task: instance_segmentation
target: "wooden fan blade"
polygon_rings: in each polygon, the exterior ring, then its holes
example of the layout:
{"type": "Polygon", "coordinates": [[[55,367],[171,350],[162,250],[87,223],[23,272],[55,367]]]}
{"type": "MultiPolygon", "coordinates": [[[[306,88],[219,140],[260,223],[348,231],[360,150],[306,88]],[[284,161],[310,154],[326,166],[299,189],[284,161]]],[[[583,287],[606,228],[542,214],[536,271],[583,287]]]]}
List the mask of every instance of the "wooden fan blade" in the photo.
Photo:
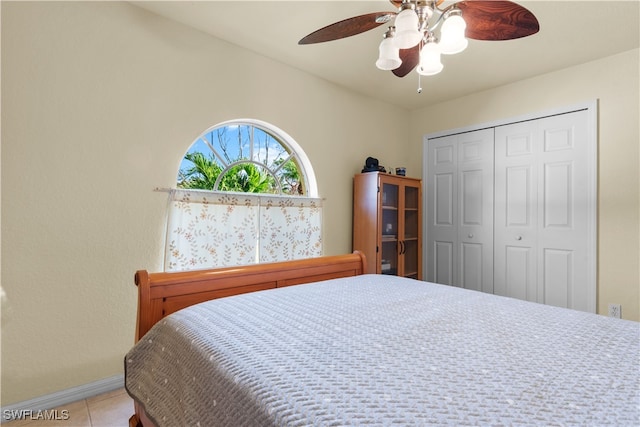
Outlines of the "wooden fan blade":
{"type": "Polygon", "coordinates": [[[403,77],[413,70],[419,63],[421,43],[420,43],[415,46],[411,48],[407,49],[400,49],[399,54],[400,58],[402,62],[400,66],[392,71],[395,76],[399,77],[403,77]]]}
{"type": "Polygon", "coordinates": [[[482,0],[466,0],[455,4],[462,11],[462,15],[467,25],[466,32],[466,38],[480,40],[510,40],[529,36],[539,31],[539,24],[537,18],[526,8],[510,1],[482,0]]]}
{"type": "Polygon", "coordinates": [[[301,39],[298,44],[302,45],[318,43],[335,40],[348,37],[362,33],[377,27],[387,22],[397,14],[394,12],[375,12],[350,18],[334,23],[313,32],[301,39]]]}

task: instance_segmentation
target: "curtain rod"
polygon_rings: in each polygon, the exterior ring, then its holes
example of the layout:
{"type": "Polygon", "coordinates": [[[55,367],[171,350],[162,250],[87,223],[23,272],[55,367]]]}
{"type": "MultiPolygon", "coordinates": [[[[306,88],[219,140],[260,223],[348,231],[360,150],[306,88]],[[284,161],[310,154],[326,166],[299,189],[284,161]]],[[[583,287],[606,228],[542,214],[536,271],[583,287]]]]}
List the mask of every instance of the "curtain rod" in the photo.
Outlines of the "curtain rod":
{"type": "Polygon", "coordinates": [[[155,192],[170,192],[176,189],[171,188],[161,187],[156,187],[152,190],[155,192]]]}
{"type": "Polygon", "coordinates": [[[186,192],[190,191],[201,192],[210,192],[216,194],[232,194],[239,195],[244,194],[249,196],[262,197],[279,197],[300,198],[304,199],[327,200],[323,197],[299,196],[294,196],[283,194],[257,193],[226,192],[209,190],[201,189],[190,189],[176,188],[158,187],[154,187],[153,192],[161,192],[170,193],[176,191],[181,191],[186,192]]]}

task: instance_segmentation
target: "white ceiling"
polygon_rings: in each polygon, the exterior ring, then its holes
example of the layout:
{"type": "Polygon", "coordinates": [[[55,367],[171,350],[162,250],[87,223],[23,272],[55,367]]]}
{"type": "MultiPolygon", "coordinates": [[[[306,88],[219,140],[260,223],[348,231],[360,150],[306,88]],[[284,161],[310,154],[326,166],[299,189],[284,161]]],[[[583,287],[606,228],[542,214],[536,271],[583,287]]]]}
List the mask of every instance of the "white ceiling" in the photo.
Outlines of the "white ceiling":
{"type": "Polygon", "coordinates": [[[516,1],[536,15],[540,24],[540,32],[532,36],[516,40],[494,42],[470,40],[469,47],[462,53],[443,57],[444,71],[436,76],[421,78],[422,94],[417,94],[418,74],[413,71],[401,79],[374,66],[385,25],[346,39],[311,45],[297,45],[298,40],[320,27],[351,17],[372,12],[396,10],[388,0],[318,1],[305,0],[289,1],[144,1],[132,3],[140,7],[310,73],[356,92],[409,109],[414,109],[607,56],[640,47],[640,9],[638,0],[516,1]]]}

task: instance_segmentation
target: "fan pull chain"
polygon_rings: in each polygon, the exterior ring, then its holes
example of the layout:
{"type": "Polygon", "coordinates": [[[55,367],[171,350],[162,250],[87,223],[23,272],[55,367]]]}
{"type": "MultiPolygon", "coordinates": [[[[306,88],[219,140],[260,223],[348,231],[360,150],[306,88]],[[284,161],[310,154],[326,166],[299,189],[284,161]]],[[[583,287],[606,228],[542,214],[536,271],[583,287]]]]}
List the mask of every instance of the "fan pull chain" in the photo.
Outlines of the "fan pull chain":
{"type": "Polygon", "coordinates": [[[421,74],[418,73],[418,84],[417,93],[420,94],[422,93],[421,80],[421,74]]]}

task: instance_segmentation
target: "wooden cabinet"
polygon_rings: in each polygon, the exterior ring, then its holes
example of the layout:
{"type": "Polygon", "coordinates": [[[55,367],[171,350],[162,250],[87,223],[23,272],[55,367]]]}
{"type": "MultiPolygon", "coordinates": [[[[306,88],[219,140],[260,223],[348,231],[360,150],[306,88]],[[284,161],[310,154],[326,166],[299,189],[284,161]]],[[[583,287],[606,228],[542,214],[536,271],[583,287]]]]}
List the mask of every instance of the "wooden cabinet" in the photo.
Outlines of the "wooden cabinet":
{"type": "Polygon", "coordinates": [[[422,223],[421,200],[421,180],[377,172],[369,172],[355,175],[354,180],[353,211],[353,250],[362,251],[367,258],[367,273],[390,274],[422,280],[422,223]]]}

